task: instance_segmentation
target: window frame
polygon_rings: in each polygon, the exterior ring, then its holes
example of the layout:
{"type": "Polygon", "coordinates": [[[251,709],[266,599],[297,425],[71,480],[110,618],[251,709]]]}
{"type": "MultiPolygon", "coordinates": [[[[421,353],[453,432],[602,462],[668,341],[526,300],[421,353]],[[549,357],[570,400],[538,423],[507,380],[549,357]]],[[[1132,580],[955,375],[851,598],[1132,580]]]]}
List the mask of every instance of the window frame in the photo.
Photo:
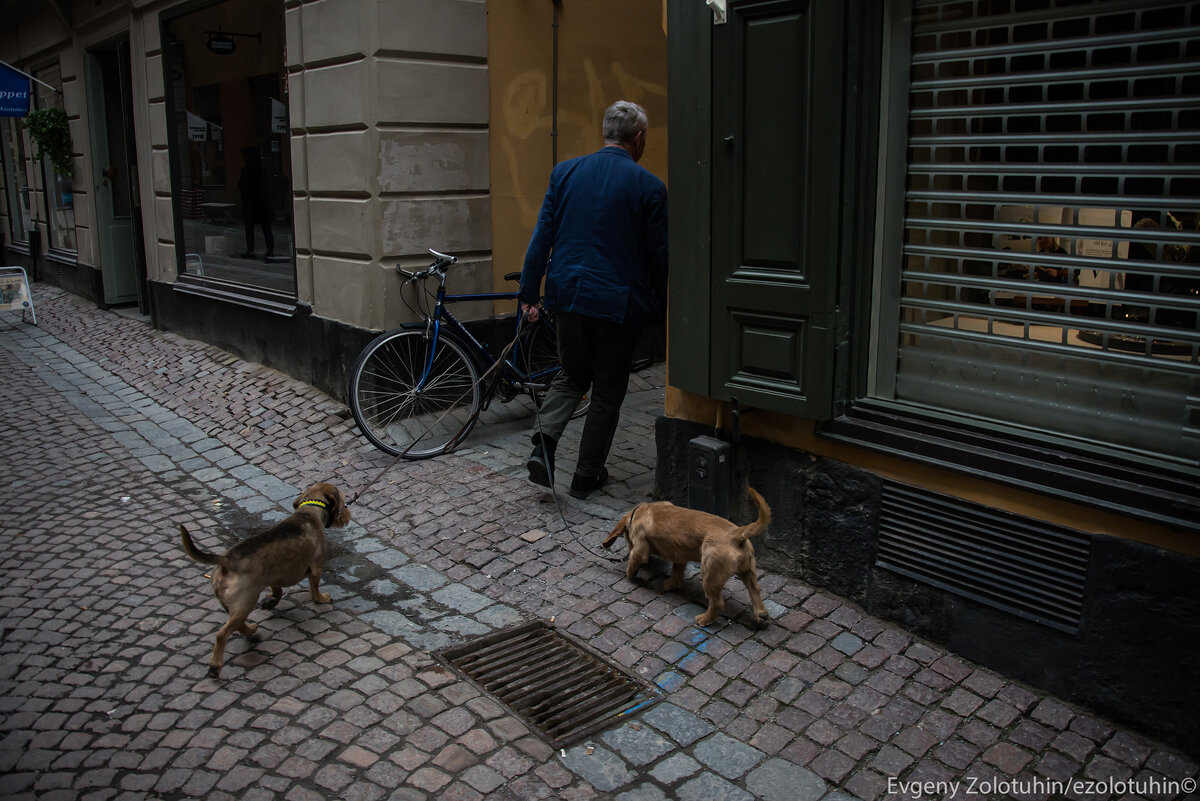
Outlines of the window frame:
{"type": "MultiPolygon", "coordinates": [[[[61,236],[54,213],[60,208],[54,199],[57,194],[59,177],[47,158],[43,157],[40,161],[41,193],[47,235],[45,242],[47,257],[66,264],[74,265],[78,263],[78,221],[75,216],[77,210],[74,204],[74,172],[69,183],[72,194],[72,203],[71,207],[73,248],[61,246],[58,242],[61,236]]],[[[45,108],[42,99],[49,90],[44,87],[55,84],[51,81],[44,81],[37,76],[52,67],[58,70],[57,90],[54,94],[56,104],[66,111],[61,58],[56,58],[33,68],[30,73],[37,79],[33,88],[32,104],[35,109],[45,108]]],[[[76,151],[76,143],[72,140],[73,157],[76,151]]]]}
{"type": "Polygon", "coordinates": [[[24,175],[25,181],[24,192],[30,215],[29,226],[33,226],[31,191],[26,163],[28,159],[26,153],[24,139],[19,118],[5,118],[5,124],[0,127],[0,162],[3,166],[6,208],[9,219],[9,246],[27,253],[30,246],[29,235],[30,229],[24,225],[24,219],[20,216],[23,209],[20,196],[22,191],[17,176],[24,175]],[[12,150],[18,151],[16,163],[13,162],[12,150]]]}
{"type": "Polygon", "coordinates": [[[895,379],[901,265],[891,245],[903,240],[908,136],[907,132],[911,22],[908,0],[891,0],[884,4],[881,58],[877,68],[879,137],[873,152],[862,151],[863,160],[874,159],[876,165],[874,221],[862,231],[875,239],[862,260],[857,290],[850,290],[845,327],[852,346],[845,362],[846,388],[830,420],[817,422],[816,431],[821,438],[1139,519],[1192,532],[1200,532],[1200,465],[1067,435],[1060,436],[1002,421],[880,396],[883,389],[895,379]]]}
{"type": "MultiPolygon", "coordinates": [[[[183,236],[184,226],[183,205],[178,188],[182,188],[183,165],[174,128],[177,111],[171,61],[165,55],[161,58],[165,91],[164,108],[168,137],[167,149],[171,187],[171,202],[176,275],[171,289],[182,294],[197,296],[287,317],[294,316],[301,309],[299,263],[294,249],[289,255],[292,274],[292,292],[287,292],[252,284],[188,272],[185,263],[186,243],[183,236]]],[[[170,25],[177,20],[208,7],[236,0],[192,0],[165,10],[158,16],[159,35],[165,49],[170,36],[170,25]]],[[[294,196],[288,196],[287,203],[293,206],[288,224],[293,242],[295,237],[294,196]]],[[[281,15],[281,35],[286,44],[286,19],[281,15]]]]}

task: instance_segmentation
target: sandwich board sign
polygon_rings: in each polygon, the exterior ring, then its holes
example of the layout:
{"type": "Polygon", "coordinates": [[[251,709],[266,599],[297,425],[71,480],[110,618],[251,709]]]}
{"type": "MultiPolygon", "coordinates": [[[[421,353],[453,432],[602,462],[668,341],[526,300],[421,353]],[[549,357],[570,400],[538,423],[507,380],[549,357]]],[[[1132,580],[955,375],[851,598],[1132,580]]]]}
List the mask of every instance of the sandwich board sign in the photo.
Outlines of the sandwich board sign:
{"type": "Polygon", "coordinates": [[[36,326],[36,313],[34,309],[27,275],[23,267],[16,266],[0,267],[0,312],[15,311],[20,311],[24,320],[24,311],[28,309],[32,317],[32,323],[36,326]]]}

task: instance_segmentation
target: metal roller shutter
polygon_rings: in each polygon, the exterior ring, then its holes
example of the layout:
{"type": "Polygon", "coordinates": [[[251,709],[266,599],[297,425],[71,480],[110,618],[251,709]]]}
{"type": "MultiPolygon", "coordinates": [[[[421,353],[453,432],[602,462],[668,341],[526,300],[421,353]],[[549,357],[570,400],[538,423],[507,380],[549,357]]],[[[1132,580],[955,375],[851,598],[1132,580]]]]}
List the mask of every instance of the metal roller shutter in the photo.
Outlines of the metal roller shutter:
{"type": "Polygon", "coordinates": [[[900,271],[898,347],[894,384],[883,388],[895,399],[1194,463],[1200,451],[1200,3],[1056,0],[944,0],[915,3],[911,57],[903,258],[900,271]]]}

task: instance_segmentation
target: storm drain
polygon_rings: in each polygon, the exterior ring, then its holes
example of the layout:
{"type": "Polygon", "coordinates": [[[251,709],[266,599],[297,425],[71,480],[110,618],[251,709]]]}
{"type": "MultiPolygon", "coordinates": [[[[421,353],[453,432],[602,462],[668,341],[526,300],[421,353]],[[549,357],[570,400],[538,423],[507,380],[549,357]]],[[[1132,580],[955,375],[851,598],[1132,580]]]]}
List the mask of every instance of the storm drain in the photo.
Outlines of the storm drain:
{"type": "Polygon", "coordinates": [[[659,700],[662,696],[658,689],[607,661],[586,646],[543,622],[539,621],[484,636],[436,654],[448,665],[465,678],[498,700],[555,748],[563,747],[659,700]]]}

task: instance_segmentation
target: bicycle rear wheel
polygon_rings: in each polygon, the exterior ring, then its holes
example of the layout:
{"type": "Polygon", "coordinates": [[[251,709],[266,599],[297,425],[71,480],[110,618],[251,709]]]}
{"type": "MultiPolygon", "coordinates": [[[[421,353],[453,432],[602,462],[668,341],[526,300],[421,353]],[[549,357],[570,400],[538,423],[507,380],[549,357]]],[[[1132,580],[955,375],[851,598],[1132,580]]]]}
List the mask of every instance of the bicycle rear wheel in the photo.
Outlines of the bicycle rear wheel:
{"type": "Polygon", "coordinates": [[[422,329],[397,329],[380,335],[362,351],[351,372],[348,384],[349,403],[360,430],[377,447],[390,454],[411,459],[422,459],[449,452],[467,436],[476,421],[482,400],[477,367],[463,346],[444,331],[439,332],[431,361],[430,354],[435,340],[422,329]]]}
{"type": "MultiPolygon", "coordinates": [[[[532,323],[527,323],[516,346],[514,362],[530,381],[543,383],[548,386],[561,369],[556,332],[553,327],[553,315],[547,310],[541,310],[542,319],[532,323]]],[[[571,418],[576,419],[586,414],[590,404],[590,397],[584,396],[571,418]]],[[[540,407],[545,395],[545,390],[533,392],[535,403],[540,407]]]]}

